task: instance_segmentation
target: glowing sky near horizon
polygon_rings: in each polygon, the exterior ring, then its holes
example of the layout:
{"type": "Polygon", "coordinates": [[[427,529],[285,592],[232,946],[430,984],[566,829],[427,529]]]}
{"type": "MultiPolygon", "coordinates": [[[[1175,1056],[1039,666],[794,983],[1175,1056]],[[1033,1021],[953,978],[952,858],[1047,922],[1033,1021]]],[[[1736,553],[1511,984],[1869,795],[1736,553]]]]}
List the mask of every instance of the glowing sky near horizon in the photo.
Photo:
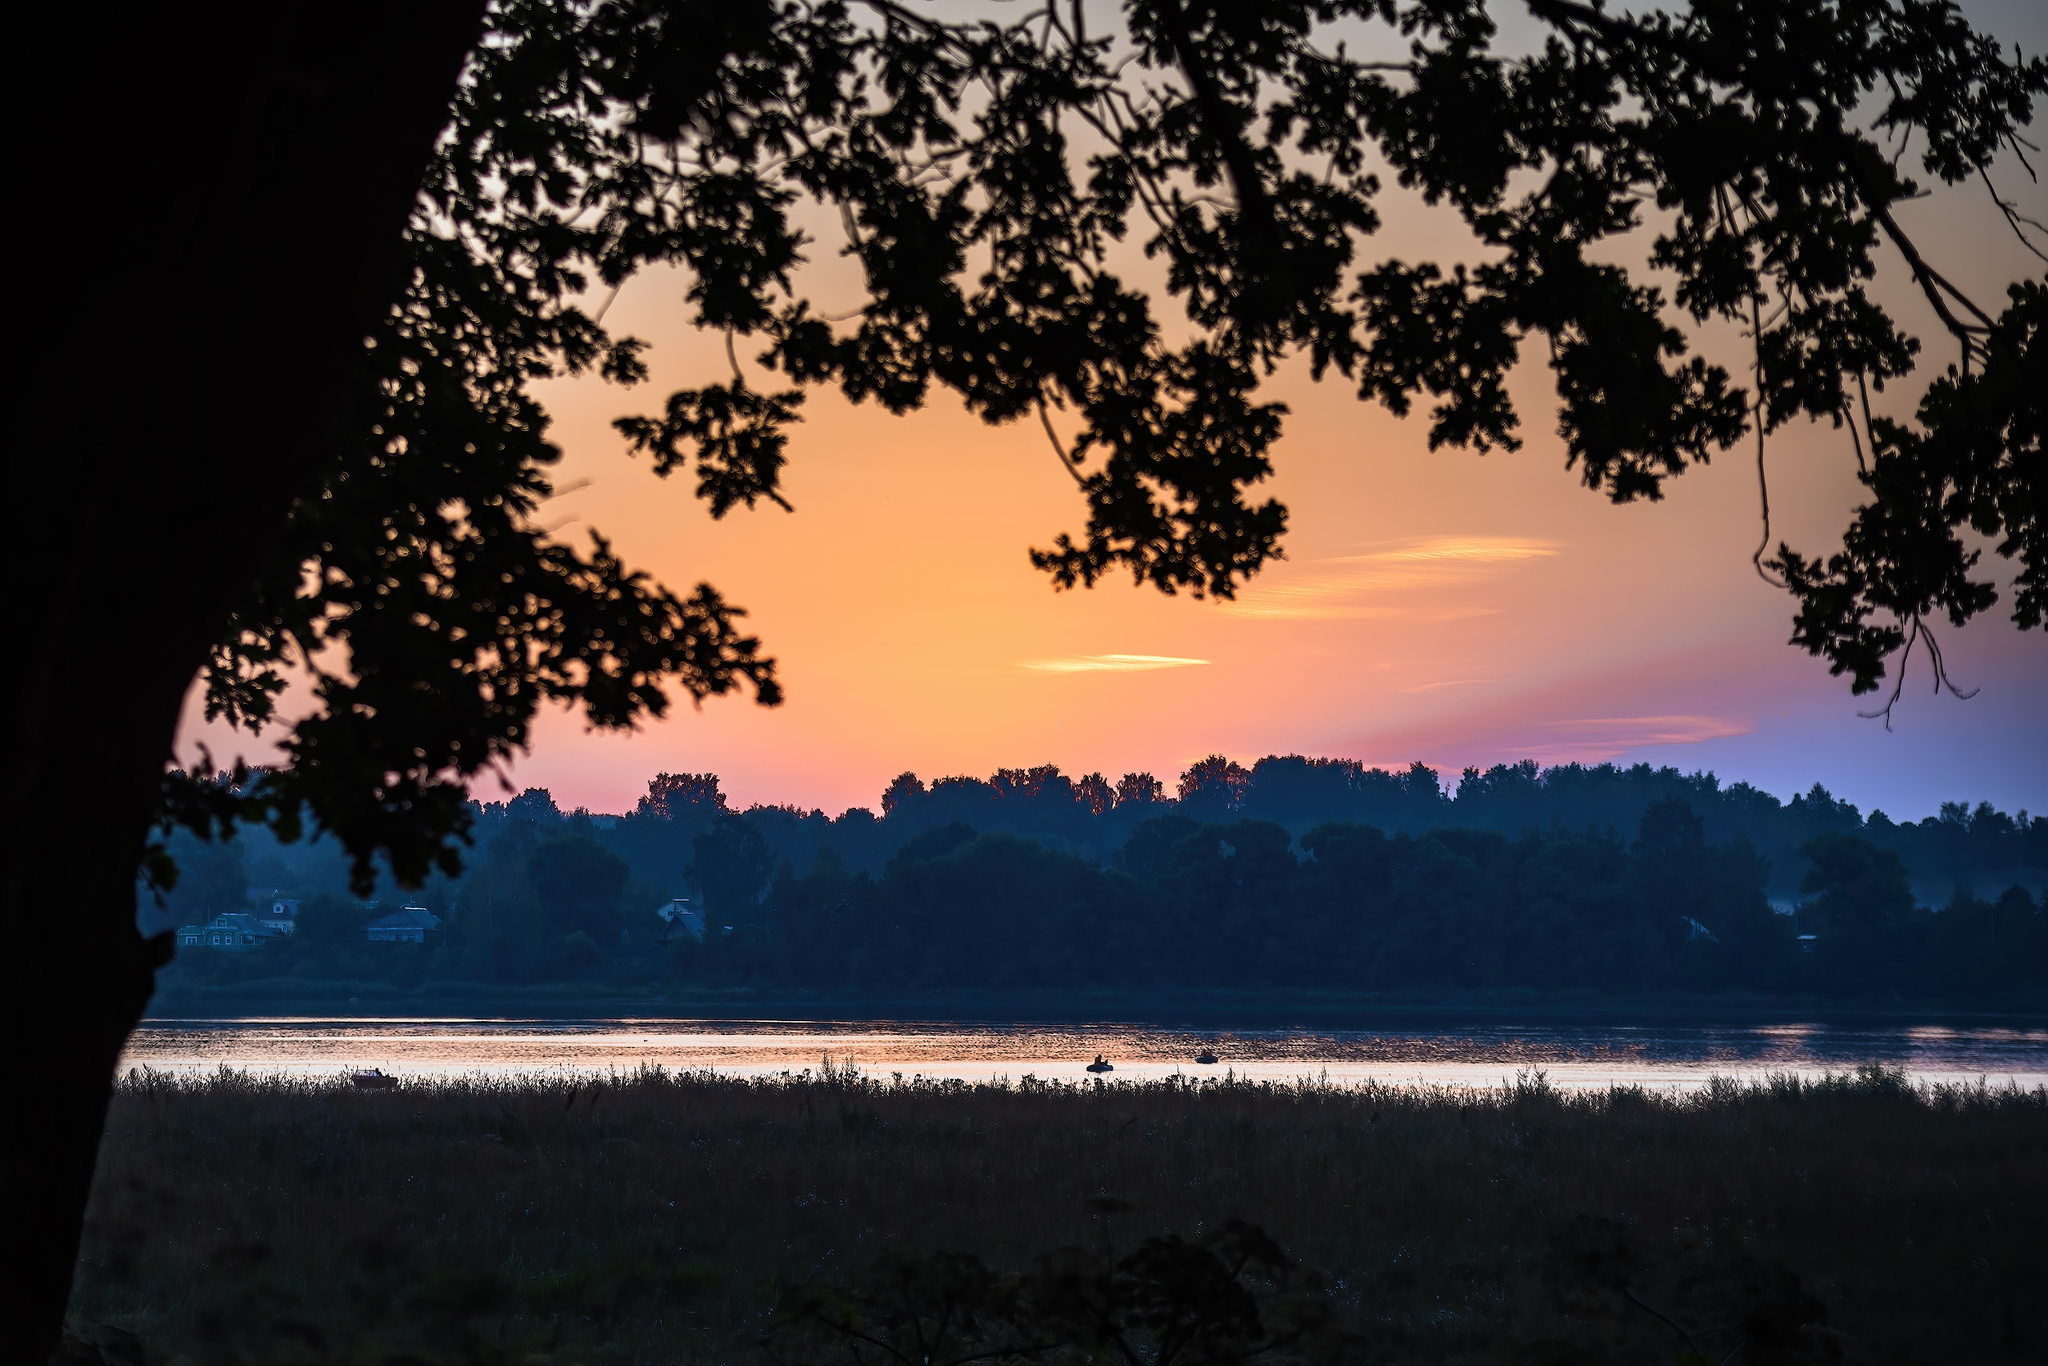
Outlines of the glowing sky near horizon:
{"type": "MultiPolygon", "coordinates": [[[[1084,507],[1035,423],[988,428],[937,389],[927,409],[899,418],[813,390],[790,445],[786,492],[796,512],[765,508],[712,522],[682,476],[663,483],[626,455],[609,421],[727,373],[722,339],[697,333],[683,320],[681,278],[656,271],[630,281],[607,313],[606,326],[651,340],[652,382],[625,392],[592,379],[541,385],[565,457],[543,522],[568,539],[601,529],[626,560],[679,589],[707,580],[743,607],[780,667],[790,700],[776,710],[718,698],[627,735],[589,734],[572,716],[547,717],[513,781],[550,788],[563,807],[629,810],[655,771],[717,772],[734,801],[871,807],[893,774],[974,774],[1050,762],[1070,773],[1149,771],[1168,781],[1200,756],[1299,753],[1449,769],[1519,760],[1668,763],[1788,795],[1818,781],[1862,806],[1917,819],[1949,799],[2048,809],[2048,639],[2010,627],[2005,602],[1970,627],[1941,634],[1953,675],[1975,698],[1934,697],[1918,659],[1889,733],[1823,664],[1787,646],[1792,600],[1758,580],[1749,560],[1759,535],[1753,446],[1729,451],[1669,484],[1665,501],[1616,507],[1579,486],[1552,431],[1549,373],[1528,364],[1515,377],[1526,445],[1517,453],[1428,452],[1424,417],[1401,420],[1294,365],[1268,386],[1291,409],[1268,491],[1291,508],[1286,554],[1228,603],[1169,596],[1122,581],[1056,594],[1025,552],[1083,527],[1084,507]]],[[[1860,492],[1847,433],[1799,425],[1770,443],[1774,535],[1809,554],[1834,547],[1860,492]]],[[[2041,270],[1975,191],[1909,205],[1902,215],[1958,283],[1981,299],[2001,300],[2004,283],[2041,270]]],[[[1390,195],[1362,261],[1443,257],[1445,220],[1390,195]]],[[[1903,416],[1949,348],[1887,254],[1879,293],[1927,346],[1922,374],[1887,396],[1886,410],[1903,416]]],[[[2033,6],[1970,6],[1978,26],[2040,52],[2048,25],[2033,6]]],[[[2000,189],[2048,221],[2048,194],[2008,163],[2000,189]]],[[[185,737],[260,759],[261,748],[196,724],[185,737]]],[[[827,264],[812,297],[829,312],[855,302],[850,280],[835,295],[827,264]]],[[[1714,333],[1708,353],[1738,368],[1739,342],[1714,333]]]]}

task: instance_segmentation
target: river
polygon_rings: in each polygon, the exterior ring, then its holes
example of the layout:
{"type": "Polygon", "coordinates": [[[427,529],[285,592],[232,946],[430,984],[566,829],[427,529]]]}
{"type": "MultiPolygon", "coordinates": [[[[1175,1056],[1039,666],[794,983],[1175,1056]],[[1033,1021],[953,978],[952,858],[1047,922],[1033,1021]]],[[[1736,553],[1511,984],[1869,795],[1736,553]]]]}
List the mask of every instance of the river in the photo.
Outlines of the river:
{"type": "Polygon", "coordinates": [[[646,1066],[757,1076],[816,1070],[826,1056],[877,1077],[1084,1081],[1097,1054],[1113,1065],[1112,1080],[1225,1075],[1275,1081],[1496,1086],[1520,1073],[1542,1071],[1556,1087],[1698,1088],[1714,1076],[1750,1079],[1781,1072],[1813,1077],[1875,1063],[1904,1069],[1916,1082],[2048,1086],[2048,1029],[2037,1025],[1877,1025],[1834,1022],[1625,1026],[1497,1021],[1372,1029],[1197,1030],[1114,1023],[1076,1025],[764,1020],[263,1017],[147,1020],[131,1037],[122,1066],[188,1074],[226,1068],[258,1074],[321,1077],[372,1066],[405,1077],[603,1074],[646,1066]],[[1218,1057],[1214,1066],[1193,1061],[1205,1047],[1218,1057]]]}

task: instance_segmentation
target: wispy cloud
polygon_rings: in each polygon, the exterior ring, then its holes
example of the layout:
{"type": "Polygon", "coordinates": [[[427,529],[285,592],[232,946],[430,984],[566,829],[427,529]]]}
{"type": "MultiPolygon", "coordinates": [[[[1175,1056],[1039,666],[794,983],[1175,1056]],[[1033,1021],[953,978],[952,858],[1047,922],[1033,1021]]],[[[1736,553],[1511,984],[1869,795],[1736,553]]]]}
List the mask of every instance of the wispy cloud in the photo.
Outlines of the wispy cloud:
{"type": "Polygon", "coordinates": [[[1701,714],[1571,718],[1538,723],[1535,734],[1524,734],[1536,743],[1502,744],[1496,747],[1501,755],[1533,758],[1544,764],[1567,762],[1602,762],[1643,746],[1685,744],[1748,734],[1754,730],[1753,721],[1741,716],[1701,714]]]}
{"type": "Polygon", "coordinates": [[[1466,537],[1433,537],[1405,543],[1390,549],[1354,556],[1339,557],[1331,562],[1384,563],[1417,562],[1492,562],[1556,556],[1563,547],[1559,542],[1510,538],[1466,537]]]}
{"type": "Polygon", "coordinates": [[[1549,722],[1551,729],[1572,732],[1595,743],[1623,748],[1654,744],[1681,744],[1750,733],[1754,726],[1747,718],[1709,715],[1664,715],[1650,716],[1582,718],[1549,722]]]}
{"type": "Polygon", "coordinates": [[[1222,605],[1222,611],[1232,616],[1263,618],[1369,618],[1407,615],[1404,608],[1390,604],[1353,601],[1367,588],[1356,576],[1325,575],[1298,579],[1287,583],[1262,584],[1240,593],[1238,597],[1222,605]]]}
{"type": "Polygon", "coordinates": [[[1502,682],[1500,678],[1472,678],[1423,683],[1401,688],[1401,692],[1409,694],[1418,693],[1443,688],[1502,682]]]}
{"type": "MultiPolygon", "coordinates": [[[[1223,608],[1237,616],[1277,618],[1359,618],[1409,615],[1416,607],[1398,600],[1412,592],[1473,584],[1495,575],[1512,562],[1557,556],[1564,547],[1558,542],[1516,538],[1443,536],[1393,543],[1372,551],[1308,562],[1297,575],[1277,569],[1223,608]]],[[[1457,611],[1453,616],[1481,614],[1457,611]]]]}
{"type": "Polygon", "coordinates": [[[1189,667],[1209,664],[1206,659],[1136,654],[1105,654],[1101,655],[1071,656],[1023,662],[1021,667],[1032,671],[1055,673],[1103,672],[1129,672],[1189,667]]]}

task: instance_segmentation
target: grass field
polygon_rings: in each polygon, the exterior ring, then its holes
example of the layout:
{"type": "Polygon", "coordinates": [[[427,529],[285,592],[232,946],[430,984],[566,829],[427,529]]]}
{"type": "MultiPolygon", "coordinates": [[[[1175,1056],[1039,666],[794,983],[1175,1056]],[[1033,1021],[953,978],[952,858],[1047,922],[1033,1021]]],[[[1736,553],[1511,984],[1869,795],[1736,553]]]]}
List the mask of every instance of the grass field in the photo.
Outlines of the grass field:
{"type": "Polygon", "coordinates": [[[996,1273],[1021,1271],[1059,1247],[1123,1252],[1160,1233],[1201,1242],[1237,1218],[1260,1226],[1318,1279],[1308,1282],[1344,1331],[1315,1350],[1368,1362],[2040,1362],[2048,1348],[2048,1091],[1920,1090],[1891,1072],[1680,1093],[1559,1093],[1532,1076],[1488,1092],[1252,1085],[1225,1081],[1070,1089],[905,1082],[830,1069],[757,1082],[655,1072],[593,1081],[472,1081],[357,1093],[341,1082],[130,1076],[114,1098],[73,1301],[74,1318],[139,1333],[153,1362],[700,1362],[760,1359],[776,1305],[797,1288],[855,1283],[881,1258],[910,1249],[972,1253],[996,1273]]]}

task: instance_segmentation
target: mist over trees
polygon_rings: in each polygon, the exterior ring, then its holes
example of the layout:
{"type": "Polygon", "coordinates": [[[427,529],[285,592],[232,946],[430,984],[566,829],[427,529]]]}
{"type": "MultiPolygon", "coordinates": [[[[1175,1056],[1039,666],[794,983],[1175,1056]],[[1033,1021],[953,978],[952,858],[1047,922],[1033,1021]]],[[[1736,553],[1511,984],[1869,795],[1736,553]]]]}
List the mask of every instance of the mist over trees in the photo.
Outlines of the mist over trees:
{"type": "Polygon", "coordinates": [[[888,783],[878,805],[837,815],[775,804],[732,810],[715,775],[659,774],[631,813],[564,812],[542,788],[471,808],[477,843],[466,872],[405,893],[387,881],[371,903],[347,896],[349,862],[326,841],[280,846],[258,827],[231,846],[192,844],[190,870],[155,913],[168,924],[240,907],[252,885],[304,900],[300,934],[233,957],[193,948],[167,971],[167,989],[318,991],[318,981],[523,987],[579,982],[642,992],[820,992],[850,998],[988,989],[1022,993],[1245,990],[1400,993],[1529,990],[1639,995],[1741,991],[1846,998],[2003,1001],[2048,987],[2040,892],[2048,877],[2048,819],[1953,802],[1922,822],[1896,822],[1814,788],[1785,802],[1751,786],[1669,768],[1518,764],[1466,770],[1453,789],[1422,763],[1396,773],[1347,761],[1272,755],[1248,766],[1212,755],[1167,784],[1150,774],[1066,776],[1052,765],[925,781],[908,772],[888,783]],[[443,917],[426,945],[367,943],[359,926],[409,899],[443,917]],[[679,936],[656,911],[683,896],[704,916],[705,937],[679,936]]]}

